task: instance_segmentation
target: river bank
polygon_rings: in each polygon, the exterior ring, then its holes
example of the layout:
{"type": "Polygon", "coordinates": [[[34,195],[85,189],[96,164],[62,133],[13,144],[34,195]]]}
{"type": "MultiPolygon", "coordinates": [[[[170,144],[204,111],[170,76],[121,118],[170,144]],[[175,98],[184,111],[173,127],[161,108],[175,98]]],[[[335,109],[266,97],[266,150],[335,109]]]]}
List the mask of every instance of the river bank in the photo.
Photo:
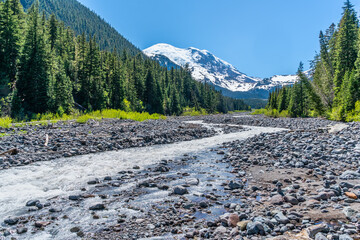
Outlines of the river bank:
{"type": "MultiPolygon", "coordinates": [[[[271,119],[266,117],[239,114],[172,118],[164,122],[148,124],[168,132],[171,127],[204,132],[196,137],[170,144],[149,143],[146,147],[139,147],[39,162],[0,171],[0,191],[6,194],[0,197],[2,227],[0,231],[6,238],[29,239],[224,239],[358,239],[359,219],[360,174],[358,169],[360,126],[355,123],[343,125],[322,119],[271,119]]],[[[147,127],[143,124],[138,129],[147,127]]]]}

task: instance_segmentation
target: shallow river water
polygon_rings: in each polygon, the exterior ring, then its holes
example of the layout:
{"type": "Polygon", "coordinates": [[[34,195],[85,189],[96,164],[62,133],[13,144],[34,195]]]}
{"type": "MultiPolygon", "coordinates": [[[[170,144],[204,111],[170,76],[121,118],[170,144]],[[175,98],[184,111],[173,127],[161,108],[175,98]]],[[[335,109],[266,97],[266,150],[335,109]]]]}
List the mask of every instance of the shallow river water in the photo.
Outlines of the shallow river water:
{"type": "MultiPolygon", "coordinates": [[[[206,126],[218,129],[219,134],[213,137],[165,145],[159,145],[147,147],[126,149],[118,151],[94,154],[61,159],[45,162],[39,162],[31,165],[0,171],[0,221],[2,225],[5,218],[24,215],[28,214],[25,204],[28,200],[36,199],[45,202],[54,197],[63,196],[64,198],[81,193],[80,189],[87,186],[87,181],[97,178],[101,179],[106,176],[111,176],[123,170],[131,170],[135,164],[143,169],[149,166],[157,163],[164,159],[172,159],[181,157],[185,154],[199,156],[200,161],[181,170],[190,172],[193,176],[202,179],[198,171],[213,171],[218,174],[222,171],[222,165],[216,165],[212,162],[207,166],[203,166],[201,162],[206,161],[206,154],[211,149],[225,142],[245,139],[261,133],[277,132],[285,129],[257,127],[245,127],[246,131],[227,134],[223,134],[216,126],[210,125],[206,126]]],[[[63,209],[63,213],[76,219],[76,222],[63,222],[58,224],[37,235],[23,235],[24,239],[69,239],[69,228],[74,224],[88,222],[90,229],[91,221],[90,216],[81,214],[81,210],[73,208],[63,209]]],[[[143,204],[147,201],[167,197],[158,192],[153,192],[142,198],[139,204],[143,204]]],[[[119,214],[118,210],[122,203],[117,203],[102,214],[111,214],[111,210],[115,214],[119,214]]],[[[97,200],[95,199],[88,199],[82,207],[87,208],[97,200]]],[[[134,182],[129,181],[129,183],[121,186],[118,191],[134,186],[134,182]]],[[[193,187],[192,192],[203,191],[202,186],[193,187]]],[[[198,212],[197,218],[203,218],[209,217],[198,212]]],[[[201,122],[191,122],[201,124],[201,122]]],[[[173,185],[178,184],[174,181],[173,185]]]]}

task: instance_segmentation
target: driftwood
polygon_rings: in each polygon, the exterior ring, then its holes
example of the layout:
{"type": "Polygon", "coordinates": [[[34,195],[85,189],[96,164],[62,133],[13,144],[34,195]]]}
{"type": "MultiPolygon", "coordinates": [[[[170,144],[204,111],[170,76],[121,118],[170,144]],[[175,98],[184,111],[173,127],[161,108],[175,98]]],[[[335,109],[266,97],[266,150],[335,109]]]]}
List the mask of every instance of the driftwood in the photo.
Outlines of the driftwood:
{"type": "Polygon", "coordinates": [[[49,140],[49,136],[50,135],[46,134],[45,142],[44,146],[48,146],[49,140]]]}
{"type": "Polygon", "coordinates": [[[19,153],[19,150],[16,148],[12,148],[14,149],[11,149],[2,153],[0,153],[0,156],[7,155],[5,154],[15,155],[19,153]]]}

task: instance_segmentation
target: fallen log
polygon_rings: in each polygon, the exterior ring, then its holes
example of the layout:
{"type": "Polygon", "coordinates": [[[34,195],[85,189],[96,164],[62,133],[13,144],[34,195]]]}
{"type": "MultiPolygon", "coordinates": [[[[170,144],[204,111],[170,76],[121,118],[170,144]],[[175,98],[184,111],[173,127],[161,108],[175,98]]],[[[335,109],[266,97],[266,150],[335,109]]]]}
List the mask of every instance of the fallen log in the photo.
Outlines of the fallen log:
{"type": "Polygon", "coordinates": [[[0,153],[0,156],[7,155],[5,154],[15,155],[19,153],[19,150],[17,148],[13,148],[13,149],[8,150],[2,153],[0,153]]]}

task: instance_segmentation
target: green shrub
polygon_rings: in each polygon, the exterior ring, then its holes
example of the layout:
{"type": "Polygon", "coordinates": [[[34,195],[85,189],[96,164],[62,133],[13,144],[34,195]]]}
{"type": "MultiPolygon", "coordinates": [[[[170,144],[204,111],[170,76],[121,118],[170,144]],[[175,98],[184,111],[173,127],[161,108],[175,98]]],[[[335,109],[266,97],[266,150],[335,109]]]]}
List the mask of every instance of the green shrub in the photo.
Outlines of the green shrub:
{"type": "Polygon", "coordinates": [[[77,118],[76,121],[78,123],[82,123],[80,124],[88,123],[86,122],[90,119],[94,119],[94,117],[88,115],[88,114],[84,114],[86,115],[83,115],[77,118]]]}
{"type": "Polygon", "coordinates": [[[10,128],[12,125],[13,120],[9,117],[3,117],[5,118],[0,118],[0,127],[3,128],[10,128]]]}
{"type": "Polygon", "coordinates": [[[194,108],[186,107],[183,111],[182,116],[195,116],[208,115],[207,111],[205,109],[201,108],[199,109],[201,110],[197,110],[194,108]]]}
{"type": "Polygon", "coordinates": [[[252,115],[259,115],[266,114],[268,110],[266,109],[258,109],[254,110],[251,114],[252,115]]]}

